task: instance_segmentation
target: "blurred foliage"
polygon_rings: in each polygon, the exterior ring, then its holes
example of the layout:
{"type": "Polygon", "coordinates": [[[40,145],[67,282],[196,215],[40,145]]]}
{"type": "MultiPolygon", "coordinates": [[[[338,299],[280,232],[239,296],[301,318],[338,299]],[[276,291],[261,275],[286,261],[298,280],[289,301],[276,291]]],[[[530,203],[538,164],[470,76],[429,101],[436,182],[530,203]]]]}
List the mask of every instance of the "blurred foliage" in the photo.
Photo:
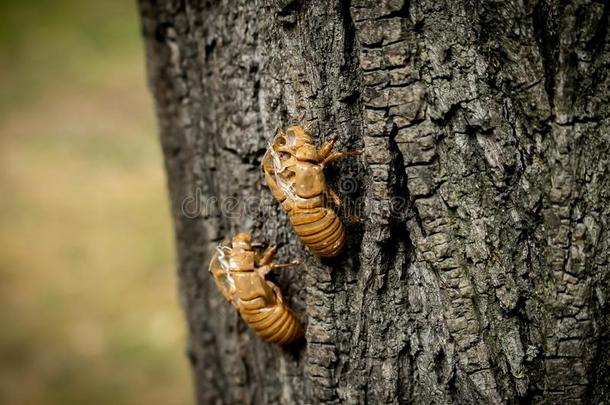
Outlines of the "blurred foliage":
{"type": "Polygon", "coordinates": [[[135,4],[130,1],[29,0],[0,2],[0,404],[191,404],[190,378],[186,358],[183,320],[178,306],[172,256],[172,236],[161,156],[154,125],[153,107],[145,85],[144,59],[135,4]]]}

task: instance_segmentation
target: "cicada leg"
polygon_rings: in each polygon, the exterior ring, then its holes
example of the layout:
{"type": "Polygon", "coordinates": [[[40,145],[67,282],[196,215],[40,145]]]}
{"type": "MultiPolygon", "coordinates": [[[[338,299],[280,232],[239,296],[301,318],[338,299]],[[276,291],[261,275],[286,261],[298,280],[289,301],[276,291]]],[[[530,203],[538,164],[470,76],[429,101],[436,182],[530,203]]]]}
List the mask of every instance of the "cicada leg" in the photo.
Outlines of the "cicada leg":
{"type": "Polygon", "coordinates": [[[255,270],[263,279],[269,273],[274,270],[287,268],[294,267],[298,266],[302,264],[300,261],[293,261],[293,262],[285,264],[279,264],[273,263],[261,266],[256,268],[255,270]]]}
{"type": "Polygon", "coordinates": [[[327,193],[337,207],[343,211],[347,219],[353,222],[365,222],[365,218],[352,214],[348,208],[344,205],[340,197],[332,188],[328,187],[327,189],[327,193]]]}
{"type": "Polygon", "coordinates": [[[340,197],[332,188],[328,187],[327,188],[327,193],[333,202],[338,208],[342,208],[343,207],[343,203],[340,197]]]}
{"type": "Polygon", "coordinates": [[[256,253],[255,259],[257,266],[263,266],[271,264],[272,261],[274,257],[277,252],[278,246],[274,244],[267,247],[264,251],[260,252],[260,251],[256,253]]]}
{"type": "Polygon", "coordinates": [[[298,266],[302,264],[302,262],[296,260],[289,263],[283,264],[274,264],[276,263],[271,264],[271,269],[274,270],[278,269],[294,267],[298,266]]]}
{"type": "Polygon", "coordinates": [[[335,144],[338,138],[337,134],[333,134],[318,150],[317,154],[318,158],[318,161],[323,161],[330,155],[335,144]]]}
{"type": "Polygon", "coordinates": [[[351,156],[357,156],[363,154],[364,150],[351,150],[353,151],[348,151],[338,152],[338,151],[330,153],[321,163],[322,166],[326,166],[335,161],[341,158],[351,156]]]}

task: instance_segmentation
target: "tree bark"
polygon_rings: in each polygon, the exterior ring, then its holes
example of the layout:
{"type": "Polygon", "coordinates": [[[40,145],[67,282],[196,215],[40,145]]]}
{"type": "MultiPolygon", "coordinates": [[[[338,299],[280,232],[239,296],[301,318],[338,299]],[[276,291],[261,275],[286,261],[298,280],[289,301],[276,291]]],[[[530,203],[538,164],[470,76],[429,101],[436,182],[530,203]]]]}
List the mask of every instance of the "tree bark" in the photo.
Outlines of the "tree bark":
{"type": "Polygon", "coordinates": [[[602,1],[343,0],[313,1],[296,0],[166,1],[140,0],[150,83],[155,98],[175,223],[179,283],[190,332],[189,352],[199,404],[430,403],[601,403],[609,397],[609,243],[610,64],[609,5],[602,1]],[[311,254],[296,237],[285,214],[264,185],[259,163],[276,129],[295,123],[308,125],[319,143],[333,132],[339,135],[338,149],[365,148],[363,158],[341,160],[329,174],[329,180],[363,222],[347,222],[349,238],[345,253],[337,260],[321,260],[311,254]],[[292,306],[302,312],[306,328],[305,342],[287,350],[263,342],[244,323],[216,289],[206,269],[216,243],[240,230],[251,230],[254,237],[282,244],[279,261],[304,260],[302,268],[282,271],[273,277],[292,306]]]}

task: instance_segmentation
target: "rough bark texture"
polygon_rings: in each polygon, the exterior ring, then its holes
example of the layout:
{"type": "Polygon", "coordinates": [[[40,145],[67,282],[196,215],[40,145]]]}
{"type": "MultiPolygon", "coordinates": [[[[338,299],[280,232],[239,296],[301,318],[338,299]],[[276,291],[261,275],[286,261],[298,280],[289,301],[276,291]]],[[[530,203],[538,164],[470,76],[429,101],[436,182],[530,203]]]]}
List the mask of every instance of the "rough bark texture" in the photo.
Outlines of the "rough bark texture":
{"type": "Polygon", "coordinates": [[[190,329],[189,351],[199,403],[307,404],[320,403],[598,403],[609,395],[609,244],[610,61],[609,6],[605,1],[337,0],[314,1],[250,0],[191,2],[140,0],[150,80],[155,97],[175,222],[180,289],[190,329]],[[339,260],[321,261],[308,252],[292,232],[287,219],[266,188],[259,169],[260,160],[276,128],[296,122],[309,125],[319,142],[332,132],[339,134],[339,149],[365,148],[365,157],[340,162],[330,174],[330,181],[367,221],[349,224],[349,248],[339,260]],[[216,290],[206,268],[216,242],[242,229],[251,229],[256,237],[283,244],[280,260],[302,259],[304,267],[279,273],[275,278],[292,305],[303,312],[307,325],[306,342],[290,351],[264,343],[249,330],[216,290]]]}

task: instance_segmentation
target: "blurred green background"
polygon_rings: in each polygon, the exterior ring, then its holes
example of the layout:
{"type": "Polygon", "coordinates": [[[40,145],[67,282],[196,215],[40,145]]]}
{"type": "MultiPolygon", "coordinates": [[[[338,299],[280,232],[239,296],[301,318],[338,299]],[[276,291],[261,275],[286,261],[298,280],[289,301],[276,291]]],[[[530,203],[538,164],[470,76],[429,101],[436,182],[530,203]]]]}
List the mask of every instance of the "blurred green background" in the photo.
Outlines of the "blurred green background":
{"type": "Polygon", "coordinates": [[[187,404],[192,402],[189,371],[184,353],[185,331],[177,297],[173,265],[172,236],[160,148],[157,141],[152,102],[146,87],[143,49],[136,6],[131,0],[0,1],[0,404],[187,404]]]}

